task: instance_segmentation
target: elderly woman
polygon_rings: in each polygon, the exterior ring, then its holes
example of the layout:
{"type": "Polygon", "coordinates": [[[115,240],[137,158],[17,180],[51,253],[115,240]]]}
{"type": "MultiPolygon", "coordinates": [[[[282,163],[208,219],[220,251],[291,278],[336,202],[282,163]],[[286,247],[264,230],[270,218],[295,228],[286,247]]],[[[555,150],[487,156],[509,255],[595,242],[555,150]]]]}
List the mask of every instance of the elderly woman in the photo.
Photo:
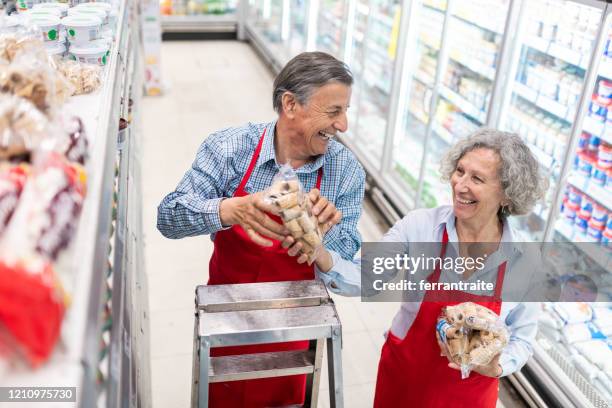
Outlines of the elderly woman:
{"type": "MultiPolygon", "coordinates": [[[[488,243],[476,247],[483,248],[488,257],[482,269],[467,271],[460,276],[454,271],[437,266],[429,278],[429,282],[474,282],[478,280],[494,283],[493,290],[475,293],[466,292],[452,293],[451,301],[439,301],[445,297],[436,297],[436,291],[428,290],[418,301],[404,302],[395,317],[383,348],[379,365],[374,407],[495,407],[498,394],[498,378],[520,370],[532,353],[532,345],[537,329],[537,304],[502,302],[502,294],[507,294],[504,283],[505,275],[529,266],[523,252],[517,251],[502,252],[501,244],[521,241],[509,225],[508,216],[527,214],[546,190],[547,182],[540,174],[538,164],[527,147],[517,135],[484,128],[455,144],[444,158],[441,168],[444,178],[450,181],[453,205],[429,209],[416,209],[395,224],[383,238],[383,242],[402,243],[405,253],[411,254],[411,243],[436,242],[443,259],[447,248],[458,249],[458,254],[467,254],[468,243],[488,243]],[[443,307],[466,301],[475,302],[492,310],[502,318],[510,332],[509,345],[487,366],[476,366],[469,378],[462,380],[458,367],[443,357],[435,335],[436,321],[443,307]]],[[[319,275],[334,292],[342,294],[359,294],[361,281],[359,269],[360,260],[346,261],[333,252],[325,250],[315,260],[319,275]]]]}

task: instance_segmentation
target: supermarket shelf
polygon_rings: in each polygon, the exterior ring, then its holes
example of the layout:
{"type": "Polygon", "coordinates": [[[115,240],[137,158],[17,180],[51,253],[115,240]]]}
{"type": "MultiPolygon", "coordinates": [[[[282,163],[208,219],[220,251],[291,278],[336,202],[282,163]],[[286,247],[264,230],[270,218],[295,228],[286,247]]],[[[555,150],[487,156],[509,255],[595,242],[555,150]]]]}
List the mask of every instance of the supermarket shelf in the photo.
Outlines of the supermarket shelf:
{"type": "Polygon", "coordinates": [[[63,321],[60,342],[53,352],[50,360],[36,370],[20,366],[11,369],[9,378],[0,378],[0,386],[76,386],[78,405],[84,407],[97,406],[96,373],[99,361],[100,315],[108,254],[108,243],[111,220],[111,205],[120,103],[122,90],[120,77],[127,64],[129,30],[127,14],[127,2],[123,1],[120,8],[116,37],[111,53],[110,63],[106,66],[101,89],[94,93],[70,98],[64,108],[66,113],[80,117],[90,138],[90,156],[88,164],[88,178],[87,193],[73,244],[66,254],[67,264],[74,279],[74,286],[72,302],[63,321]]]}
{"type": "Polygon", "coordinates": [[[460,95],[448,88],[444,86],[440,86],[440,95],[446,99],[454,105],[460,110],[466,114],[478,120],[481,124],[486,121],[486,117],[485,113],[477,108],[470,102],[460,95]]]}
{"type": "Polygon", "coordinates": [[[424,125],[426,125],[428,121],[428,119],[421,113],[409,108],[408,111],[412,117],[413,116],[415,118],[424,125]]]}
{"type": "Polygon", "coordinates": [[[434,121],[435,122],[431,125],[434,131],[443,141],[449,145],[453,145],[454,138],[450,131],[448,131],[445,127],[441,126],[434,121]]]}
{"type": "MultiPolygon", "coordinates": [[[[491,26],[486,20],[481,17],[477,19],[474,19],[464,15],[458,14],[453,14],[454,17],[466,24],[471,25],[490,32],[494,33],[498,35],[503,35],[503,33],[496,27],[491,26]]],[[[482,16],[486,16],[486,13],[482,13],[482,16]]]]}
{"type": "Polygon", "coordinates": [[[610,210],[612,210],[612,192],[608,191],[603,187],[599,186],[594,183],[589,179],[577,174],[573,174],[568,178],[568,183],[580,190],[587,195],[592,198],[596,201],[610,210]]]}
{"type": "MultiPolygon", "coordinates": [[[[592,243],[588,244],[577,246],[579,248],[590,258],[605,270],[609,270],[612,259],[612,252],[605,252],[602,247],[592,243]]],[[[576,233],[570,225],[564,220],[558,220],[555,224],[555,230],[562,236],[570,242],[581,243],[586,243],[586,237],[582,234],[576,233]]]]}
{"type": "Polygon", "coordinates": [[[186,32],[187,33],[212,32],[216,33],[227,32],[236,32],[238,21],[236,14],[229,14],[225,15],[197,15],[181,16],[177,15],[163,16],[161,18],[162,31],[172,33],[186,32]]]}
{"type": "Polygon", "coordinates": [[[545,96],[540,94],[536,91],[517,81],[515,81],[514,93],[520,96],[535,105],[553,115],[565,121],[572,122],[573,118],[569,109],[569,108],[545,96]]]}
{"type": "Polygon", "coordinates": [[[540,163],[543,169],[548,170],[552,169],[555,162],[555,159],[538,147],[530,143],[527,143],[528,146],[538,162],[540,163]]]}
{"type": "Polygon", "coordinates": [[[588,67],[589,59],[589,55],[584,55],[578,52],[559,45],[559,44],[534,36],[529,36],[525,42],[526,45],[531,48],[581,68],[585,69],[588,67]]]}
{"type": "Polygon", "coordinates": [[[597,136],[607,143],[612,144],[612,135],[607,132],[605,124],[596,120],[592,117],[588,115],[584,117],[583,126],[583,130],[591,134],[592,135],[597,136]]]}
{"type": "Polygon", "coordinates": [[[469,60],[464,58],[461,51],[450,52],[449,58],[454,61],[467,68],[477,74],[493,82],[495,78],[495,68],[486,65],[475,59],[469,60]]]}
{"type": "Polygon", "coordinates": [[[342,27],[342,17],[333,15],[332,13],[326,10],[322,10],[319,14],[322,18],[324,20],[331,23],[334,26],[338,27],[342,27]]]}

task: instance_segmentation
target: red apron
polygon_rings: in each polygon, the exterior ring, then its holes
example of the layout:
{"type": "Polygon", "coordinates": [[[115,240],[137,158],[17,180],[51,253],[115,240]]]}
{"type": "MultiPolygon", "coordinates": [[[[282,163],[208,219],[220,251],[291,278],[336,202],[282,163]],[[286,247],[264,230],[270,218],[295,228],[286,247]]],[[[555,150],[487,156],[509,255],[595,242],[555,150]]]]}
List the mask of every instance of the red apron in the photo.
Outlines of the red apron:
{"type": "MultiPolygon", "coordinates": [[[[314,268],[306,264],[298,264],[295,258],[287,255],[287,249],[283,249],[279,241],[273,240],[272,247],[263,247],[253,242],[240,226],[235,225],[230,229],[217,232],[214,241],[214,249],[209,266],[209,285],[300,280],[314,279],[314,268]]],[[[210,408],[251,407],[270,407],[304,403],[306,375],[298,375],[273,378],[215,383],[210,385],[209,404],[210,408]]],[[[211,356],[220,356],[263,352],[308,349],[308,340],[299,342],[279,343],[250,346],[219,347],[211,349],[211,356]]],[[[253,171],[261,150],[266,131],[264,130],[245,174],[233,196],[240,197],[247,195],[245,187],[253,171]]],[[[316,186],[320,190],[323,168],[319,168],[316,186]]],[[[279,217],[269,214],[276,222],[282,222],[279,217]]]]}
{"type": "MultiPolygon", "coordinates": [[[[460,371],[450,368],[446,357],[440,355],[440,349],[435,336],[435,326],[442,307],[469,301],[482,305],[499,314],[501,309],[501,293],[506,266],[505,262],[499,266],[494,296],[481,296],[459,291],[447,291],[437,298],[434,290],[426,292],[415,320],[403,340],[389,332],[381,353],[378,371],[374,404],[375,408],[421,407],[486,408],[495,408],[497,400],[499,380],[472,372],[467,379],[462,380],[460,371]],[[440,297],[449,299],[452,295],[453,302],[439,301],[440,297]]],[[[448,241],[448,236],[445,228],[440,257],[444,258],[448,241]]],[[[439,282],[441,272],[439,264],[429,279],[432,282],[439,282]]]]}

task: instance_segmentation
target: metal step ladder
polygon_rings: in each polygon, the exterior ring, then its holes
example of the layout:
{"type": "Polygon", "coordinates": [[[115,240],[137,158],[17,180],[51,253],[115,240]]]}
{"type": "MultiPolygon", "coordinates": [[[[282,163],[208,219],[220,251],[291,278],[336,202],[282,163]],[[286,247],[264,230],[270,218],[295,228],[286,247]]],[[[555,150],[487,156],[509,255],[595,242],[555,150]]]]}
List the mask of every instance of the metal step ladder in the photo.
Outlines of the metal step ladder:
{"type": "Polygon", "coordinates": [[[196,302],[194,335],[192,390],[192,407],[208,407],[209,383],[276,377],[301,374],[307,374],[306,393],[304,407],[317,407],[324,341],[327,345],[330,400],[330,408],[343,408],[341,345],[341,325],[334,304],[321,280],[298,281],[200,286],[196,287],[196,302]],[[210,357],[210,349],[216,347],[273,343],[308,340],[311,346],[306,350],[273,352],[217,357],[210,357]]]}

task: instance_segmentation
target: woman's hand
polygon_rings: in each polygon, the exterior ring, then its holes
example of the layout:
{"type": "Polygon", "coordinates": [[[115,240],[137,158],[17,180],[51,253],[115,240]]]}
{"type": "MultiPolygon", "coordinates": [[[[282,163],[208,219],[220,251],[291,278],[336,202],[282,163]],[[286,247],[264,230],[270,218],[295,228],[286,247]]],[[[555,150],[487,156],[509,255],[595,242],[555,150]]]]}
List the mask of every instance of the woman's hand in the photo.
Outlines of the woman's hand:
{"type": "Polygon", "coordinates": [[[340,222],[342,218],[342,213],[336,208],[334,204],[321,195],[319,190],[315,188],[308,193],[308,197],[312,203],[312,214],[317,217],[318,224],[322,234],[326,234],[332,227],[340,222]]]}
{"type": "MultiPolygon", "coordinates": [[[[488,377],[498,378],[502,373],[502,369],[499,363],[499,359],[500,355],[498,354],[488,365],[482,366],[477,365],[472,367],[472,371],[488,377]]],[[[460,366],[454,363],[449,363],[449,367],[457,370],[461,370],[460,366]]]]}

